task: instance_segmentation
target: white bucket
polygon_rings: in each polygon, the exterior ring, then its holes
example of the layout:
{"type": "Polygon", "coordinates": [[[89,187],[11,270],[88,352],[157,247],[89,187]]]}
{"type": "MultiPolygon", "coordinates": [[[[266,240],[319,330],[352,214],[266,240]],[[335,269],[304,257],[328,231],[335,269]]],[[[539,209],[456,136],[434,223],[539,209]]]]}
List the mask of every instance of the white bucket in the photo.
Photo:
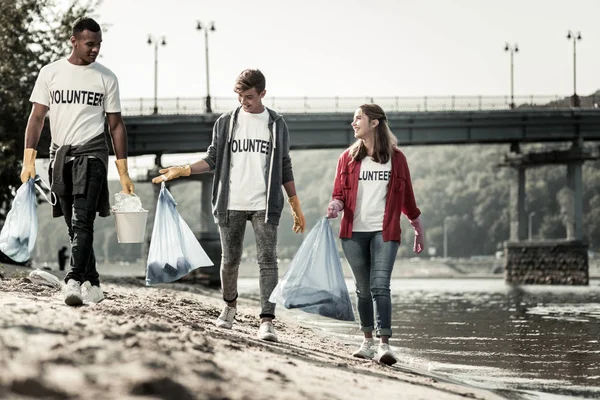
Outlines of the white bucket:
{"type": "Polygon", "coordinates": [[[118,240],[119,243],[143,243],[145,235],[148,210],[143,211],[135,212],[113,211],[115,218],[115,222],[118,240]]]}

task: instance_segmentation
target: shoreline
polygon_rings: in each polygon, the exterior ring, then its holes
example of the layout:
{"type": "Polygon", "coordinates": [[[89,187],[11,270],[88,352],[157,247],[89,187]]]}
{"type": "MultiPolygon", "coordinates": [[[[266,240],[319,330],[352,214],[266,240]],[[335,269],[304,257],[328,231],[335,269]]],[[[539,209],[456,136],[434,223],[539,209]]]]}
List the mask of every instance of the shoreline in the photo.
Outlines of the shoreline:
{"type": "Polygon", "coordinates": [[[97,399],[101,398],[122,399],[132,398],[195,399],[345,399],[369,397],[457,399],[461,398],[502,399],[498,394],[450,381],[406,366],[389,367],[351,357],[350,352],[355,344],[328,335],[323,331],[303,325],[284,312],[280,312],[275,323],[280,343],[263,342],[256,339],[258,305],[255,300],[240,297],[234,330],[217,329],[212,322],[219,314],[222,304],[220,291],[190,284],[178,283],[146,287],[141,279],[104,276],[102,283],[106,298],[102,303],[73,308],[63,304],[58,290],[31,283],[24,277],[33,269],[4,265],[4,279],[0,279],[0,327],[0,368],[6,372],[0,375],[0,397],[14,400],[28,395],[34,397],[97,399]]]}
{"type": "MultiPolygon", "coordinates": [[[[499,272],[499,264],[494,265],[487,262],[472,263],[458,268],[456,267],[457,261],[447,262],[436,260],[425,260],[411,261],[407,259],[398,259],[392,273],[392,279],[504,279],[504,271],[499,272]]],[[[136,262],[117,262],[113,263],[103,262],[98,262],[98,270],[101,276],[128,276],[145,277],[146,263],[140,260],[136,262]]],[[[258,278],[258,267],[256,262],[251,260],[244,260],[241,265],[239,271],[239,278],[258,278]]],[[[60,275],[57,262],[35,262],[33,266],[60,275]]],[[[600,264],[595,260],[589,264],[589,280],[595,280],[600,279],[600,264]]],[[[291,260],[279,260],[279,277],[283,277],[290,265],[291,260]]],[[[354,278],[346,259],[342,259],[342,268],[344,276],[347,280],[354,278]]]]}

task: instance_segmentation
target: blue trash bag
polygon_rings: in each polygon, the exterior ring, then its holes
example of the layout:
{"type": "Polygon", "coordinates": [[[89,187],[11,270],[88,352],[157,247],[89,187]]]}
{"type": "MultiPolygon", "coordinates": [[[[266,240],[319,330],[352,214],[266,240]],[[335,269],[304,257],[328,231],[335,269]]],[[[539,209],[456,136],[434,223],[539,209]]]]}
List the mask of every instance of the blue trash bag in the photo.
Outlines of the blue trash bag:
{"type": "Polygon", "coordinates": [[[22,184],[17,191],[0,233],[0,251],[11,259],[16,262],[25,262],[30,258],[34,248],[37,236],[38,228],[38,222],[36,204],[37,200],[36,196],[34,179],[29,179],[27,182],[22,184]]]}
{"type": "Polygon", "coordinates": [[[147,261],[146,280],[146,286],[154,284],[172,282],[181,278],[199,267],[208,267],[214,265],[200,244],[191,230],[176,209],[176,201],[162,182],[161,190],[158,198],[154,223],[147,261]]]}
{"type": "Polygon", "coordinates": [[[323,217],[307,235],[294,257],[287,272],[275,288],[270,297],[269,302],[278,303],[289,309],[294,308],[327,317],[345,321],[354,321],[354,315],[348,291],[343,274],[340,258],[335,239],[328,219],[323,217]]]}

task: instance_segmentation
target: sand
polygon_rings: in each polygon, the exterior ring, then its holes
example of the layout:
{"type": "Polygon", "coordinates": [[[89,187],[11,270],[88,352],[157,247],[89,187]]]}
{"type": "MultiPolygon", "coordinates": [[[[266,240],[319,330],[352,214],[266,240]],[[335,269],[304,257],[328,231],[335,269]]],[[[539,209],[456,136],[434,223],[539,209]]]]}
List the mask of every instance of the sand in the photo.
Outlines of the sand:
{"type": "Polygon", "coordinates": [[[25,277],[32,269],[4,265],[0,273],[0,399],[46,398],[51,399],[372,399],[500,399],[492,393],[442,380],[398,364],[392,367],[353,358],[350,354],[356,345],[327,335],[321,331],[302,326],[283,311],[275,322],[280,343],[262,342],[256,338],[258,305],[255,300],[240,298],[234,330],[225,330],[215,327],[212,322],[218,315],[222,306],[219,291],[188,284],[178,283],[149,288],[136,278],[103,278],[104,302],[74,308],[64,305],[58,290],[29,282],[25,277]]]}

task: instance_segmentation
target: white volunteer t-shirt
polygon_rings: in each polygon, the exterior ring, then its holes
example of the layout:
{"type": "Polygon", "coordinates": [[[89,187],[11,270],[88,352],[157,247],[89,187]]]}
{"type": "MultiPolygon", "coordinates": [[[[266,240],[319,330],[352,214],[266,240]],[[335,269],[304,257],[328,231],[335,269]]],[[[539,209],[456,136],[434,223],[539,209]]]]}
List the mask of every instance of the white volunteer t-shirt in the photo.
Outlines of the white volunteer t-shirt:
{"type": "Polygon", "coordinates": [[[372,158],[367,156],[362,160],[359,175],[358,190],[353,223],[353,232],[370,232],[383,230],[383,219],[384,215],[389,182],[391,173],[391,160],[384,164],[376,163],[372,158]]]}
{"type": "Polygon", "coordinates": [[[242,211],[257,211],[266,209],[266,183],[265,179],[271,147],[269,129],[268,131],[269,114],[266,108],[261,114],[252,114],[240,109],[235,130],[231,144],[230,188],[228,209],[242,211]]]}
{"type": "Polygon", "coordinates": [[[96,62],[85,66],[73,65],[66,58],[44,66],[40,71],[29,101],[48,106],[52,140],[57,146],[68,145],[81,145],[100,134],[104,131],[105,113],[115,113],[121,111],[118,82],[116,76],[107,68],[96,62]]]}

